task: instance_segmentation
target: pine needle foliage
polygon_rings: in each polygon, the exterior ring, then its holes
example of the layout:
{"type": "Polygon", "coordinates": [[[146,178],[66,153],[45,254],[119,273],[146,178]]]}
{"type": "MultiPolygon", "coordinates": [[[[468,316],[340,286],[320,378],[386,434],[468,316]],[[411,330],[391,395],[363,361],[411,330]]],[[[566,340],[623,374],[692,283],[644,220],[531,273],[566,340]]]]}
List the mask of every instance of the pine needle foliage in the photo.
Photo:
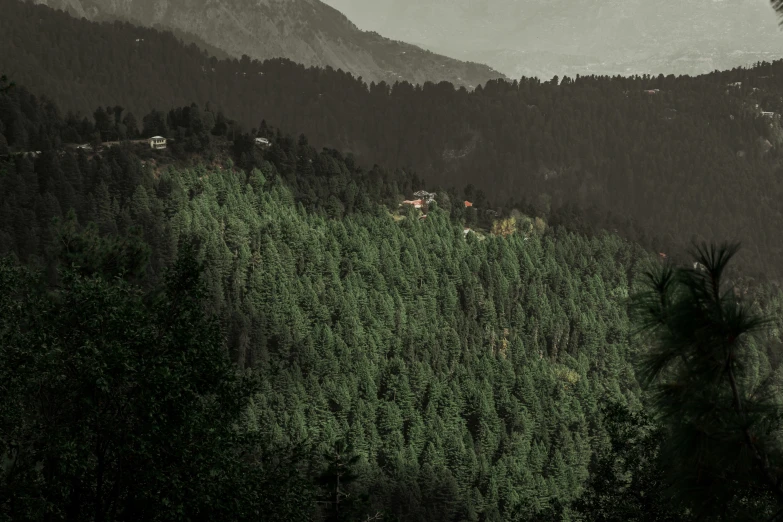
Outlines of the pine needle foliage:
{"type": "Polygon", "coordinates": [[[772,7],[778,16],[779,18],[779,25],[783,25],[783,0],[770,0],[772,7]]]}
{"type": "Polygon", "coordinates": [[[765,520],[783,505],[780,438],[783,416],[779,394],[781,383],[779,371],[771,366],[769,355],[759,343],[759,333],[772,322],[736,295],[729,281],[727,267],[740,245],[724,243],[719,246],[699,245],[691,253],[696,263],[687,267],[674,267],[668,264],[647,272],[647,289],[634,296],[632,309],[639,328],[638,332],[650,343],[638,362],[638,378],[648,392],[652,408],[665,428],[665,440],[662,445],[664,459],[669,465],[668,485],[674,498],[686,505],[698,516],[711,520],[765,520]]]}

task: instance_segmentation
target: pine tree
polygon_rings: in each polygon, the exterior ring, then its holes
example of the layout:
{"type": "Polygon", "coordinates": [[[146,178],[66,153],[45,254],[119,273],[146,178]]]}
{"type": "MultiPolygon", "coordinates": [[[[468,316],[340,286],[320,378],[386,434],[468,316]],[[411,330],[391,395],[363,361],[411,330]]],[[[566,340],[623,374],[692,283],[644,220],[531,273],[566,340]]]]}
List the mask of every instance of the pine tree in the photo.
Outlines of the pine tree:
{"type": "Polygon", "coordinates": [[[691,255],[705,268],[674,268],[668,264],[647,273],[647,291],[635,295],[634,304],[641,331],[647,334],[652,347],[641,356],[639,376],[652,393],[653,404],[666,427],[666,437],[662,450],[671,466],[669,476],[670,484],[679,501],[713,520],[757,520],[770,516],[774,507],[783,508],[782,448],[778,434],[783,427],[783,410],[777,397],[782,383],[776,368],[770,365],[767,351],[756,343],[760,329],[769,321],[735,296],[734,288],[726,288],[727,266],[740,247],[736,244],[724,244],[719,247],[703,245],[697,246],[691,255]]]}
{"type": "Polygon", "coordinates": [[[345,440],[341,439],[336,442],[333,447],[323,454],[325,468],[318,476],[316,482],[323,489],[326,506],[323,522],[337,522],[354,520],[363,499],[351,491],[351,485],[359,476],[356,471],[361,457],[350,448],[345,440]]]}

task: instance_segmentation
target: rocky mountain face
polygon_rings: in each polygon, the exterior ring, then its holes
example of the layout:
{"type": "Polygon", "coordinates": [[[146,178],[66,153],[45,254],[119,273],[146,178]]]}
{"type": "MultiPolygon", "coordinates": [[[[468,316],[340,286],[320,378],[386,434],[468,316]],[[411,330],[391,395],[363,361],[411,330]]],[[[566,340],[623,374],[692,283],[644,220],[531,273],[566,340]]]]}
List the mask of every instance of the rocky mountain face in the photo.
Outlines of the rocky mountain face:
{"type": "Polygon", "coordinates": [[[447,81],[469,89],[504,75],[483,64],[472,63],[442,56],[416,46],[386,38],[374,32],[362,31],[339,11],[317,0],[34,0],[40,4],[45,4],[91,20],[126,20],[142,25],[169,29],[180,35],[193,35],[192,40],[202,41],[238,58],[244,55],[260,60],[283,57],[308,66],[329,66],[349,72],[368,81],[391,83],[404,80],[414,83],[447,81]]]}
{"type": "Polygon", "coordinates": [[[657,2],[642,0],[376,0],[371,4],[361,0],[325,0],[349,16],[362,28],[377,30],[393,38],[399,38],[458,58],[486,63],[512,77],[524,75],[548,78],[554,75],[597,74],[696,74],[783,57],[783,38],[768,0],[661,0],[657,2]]]}

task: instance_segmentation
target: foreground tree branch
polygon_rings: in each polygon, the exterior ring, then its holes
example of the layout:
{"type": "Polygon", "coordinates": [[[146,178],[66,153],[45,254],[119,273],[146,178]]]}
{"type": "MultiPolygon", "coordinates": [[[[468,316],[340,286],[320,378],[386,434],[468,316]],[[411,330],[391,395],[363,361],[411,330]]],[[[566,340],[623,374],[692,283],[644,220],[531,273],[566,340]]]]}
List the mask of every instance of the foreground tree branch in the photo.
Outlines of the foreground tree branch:
{"type": "Polygon", "coordinates": [[[737,244],[724,244],[719,247],[705,245],[694,249],[695,268],[673,268],[669,266],[648,273],[647,291],[637,294],[633,301],[637,321],[651,346],[639,360],[639,376],[650,394],[652,404],[667,432],[664,450],[671,465],[668,481],[676,497],[704,516],[723,518],[725,506],[732,503],[750,503],[755,511],[746,513],[749,518],[768,518],[783,505],[783,487],[774,461],[780,430],[781,409],[773,394],[761,392],[780,389],[765,351],[757,344],[759,331],[770,321],[751,311],[724,282],[727,265],[739,248],[737,244]],[[753,488],[761,488],[768,497],[762,501],[753,497],[753,488]]]}

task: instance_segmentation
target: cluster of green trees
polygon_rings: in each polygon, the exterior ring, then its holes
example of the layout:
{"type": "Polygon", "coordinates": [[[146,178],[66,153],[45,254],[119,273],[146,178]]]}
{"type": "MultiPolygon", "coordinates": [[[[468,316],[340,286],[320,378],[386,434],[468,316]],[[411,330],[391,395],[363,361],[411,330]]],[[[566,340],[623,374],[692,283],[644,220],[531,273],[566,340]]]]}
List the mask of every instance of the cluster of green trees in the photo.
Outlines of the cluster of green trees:
{"type": "Polygon", "coordinates": [[[119,142],[136,140],[158,135],[173,139],[172,147],[176,153],[212,151],[215,147],[214,138],[233,139],[243,135],[237,122],[227,118],[208,104],[202,109],[195,103],[164,112],[153,109],[139,121],[135,115],[120,106],[97,107],[89,118],[70,112],[62,116],[54,103],[43,97],[37,97],[22,86],[8,92],[0,100],[0,156],[31,151],[51,151],[69,144],[91,144],[96,151],[103,142],[119,142]]]}
{"type": "Polygon", "coordinates": [[[41,279],[42,274],[20,266],[7,258],[0,262],[0,380],[0,452],[4,456],[0,477],[0,521],[86,520],[305,520],[309,513],[307,485],[268,459],[274,454],[284,461],[286,454],[275,452],[267,432],[242,422],[253,393],[259,389],[258,374],[237,374],[222,345],[220,324],[203,310],[204,285],[192,256],[185,255],[173,265],[163,285],[147,294],[123,278],[135,269],[133,261],[122,256],[124,248],[110,240],[98,244],[85,238],[82,264],[72,249],[69,261],[77,263],[59,272],[56,286],[41,279]],[[96,253],[122,261],[115,272],[87,257],[96,253]]]}
{"type": "MultiPolygon", "coordinates": [[[[309,210],[334,218],[371,209],[371,202],[382,203],[391,208],[397,207],[403,193],[408,196],[425,185],[412,171],[397,169],[392,172],[377,165],[369,169],[362,168],[352,154],[344,155],[333,149],[315,150],[304,135],[294,138],[262,122],[260,126],[248,133],[236,130],[237,123],[208,106],[203,110],[194,104],[165,112],[154,110],[142,118],[143,128],[138,130],[135,116],[118,106],[95,109],[92,118],[61,117],[55,105],[44,98],[36,97],[22,86],[0,96],[0,129],[10,129],[8,146],[14,159],[9,176],[0,183],[8,195],[3,212],[6,218],[0,227],[0,251],[14,250],[24,257],[43,254],[41,239],[52,216],[72,208],[81,221],[105,222],[98,214],[116,202],[115,214],[131,198],[136,187],[144,179],[150,189],[150,179],[156,175],[156,162],[178,161],[181,165],[196,165],[199,161],[220,165],[227,157],[248,172],[255,168],[263,168],[271,162],[293,194],[295,200],[309,210]],[[144,144],[133,144],[126,140],[160,134],[171,138],[165,151],[152,151],[144,144]],[[120,146],[96,155],[101,143],[119,139],[120,146]],[[82,143],[85,137],[92,137],[93,149],[75,149],[64,146],[82,143]],[[256,136],[269,139],[270,147],[256,145],[256,136]],[[41,155],[27,156],[17,151],[38,150],[41,155]],[[15,235],[21,243],[14,244],[15,235]]],[[[469,184],[460,192],[453,188],[440,191],[439,203],[455,216],[464,217],[468,224],[489,226],[497,216],[485,210],[489,204],[482,191],[469,184]],[[480,210],[463,207],[464,198],[474,201],[480,210]]],[[[129,226],[127,218],[120,218],[117,225],[105,225],[104,231],[127,231],[129,226]]]]}

